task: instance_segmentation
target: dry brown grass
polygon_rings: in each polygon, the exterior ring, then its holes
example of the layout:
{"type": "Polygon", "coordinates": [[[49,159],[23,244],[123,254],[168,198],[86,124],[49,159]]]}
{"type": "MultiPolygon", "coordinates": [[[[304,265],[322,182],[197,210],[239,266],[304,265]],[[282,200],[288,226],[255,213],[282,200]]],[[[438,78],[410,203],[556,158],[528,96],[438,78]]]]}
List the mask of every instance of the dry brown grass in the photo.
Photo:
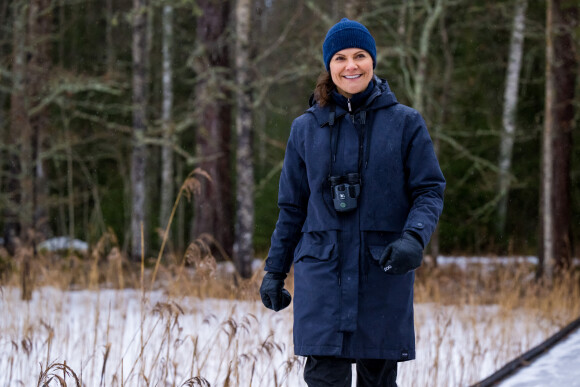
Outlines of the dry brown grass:
{"type": "Polygon", "coordinates": [[[48,387],[52,386],[67,387],[81,387],[81,382],[75,371],[64,363],[59,363],[55,362],[46,366],[45,370],[42,365],[38,379],[37,387],[48,387]],[[66,381],[68,377],[69,382],[66,381]]]}
{"type": "Polygon", "coordinates": [[[415,288],[415,302],[420,303],[431,302],[447,305],[499,305],[507,314],[514,310],[521,309],[532,311],[541,318],[551,321],[556,325],[561,326],[580,316],[580,271],[573,269],[551,279],[546,278],[536,279],[536,267],[529,263],[507,263],[498,261],[494,263],[493,258],[490,264],[471,264],[466,270],[453,265],[442,267],[423,267],[418,270],[415,288]]]}
{"type": "MultiPolygon", "coordinates": [[[[210,252],[211,237],[204,235],[192,242],[182,257],[166,254],[160,259],[151,258],[147,260],[143,274],[141,265],[130,261],[121,251],[114,234],[110,232],[102,237],[87,255],[58,252],[39,252],[34,258],[30,248],[19,248],[14,258],[3,257],[4,262],[11,260],[11,265],[4,265],[0,278],[0,287],[22,287],[24,262],[28,260],[30,285],[37,288],[48,286],[63,290],[72,289],[121,289],[130,288],[146,290],[162,289],[171,297],[190,296],[245,300],[258,300],[258,291],[263,271],[257,270],[251,279],[242,279],[235,271],[231,262],[217,263],[210,252]]],[[[415,287],[415,303],[435,303],[443,305],[498,305],[507,313],[518,308],[531,311],[561,327],[580,315],[580,270],[573,269],[553,279],[536,279],[534,266],[528,263],[494,263],[490,264],[472,264],[466,269],[451,265],[441,267],[423,266],[417,271],[415,287]]],[[[292,292],[293,276],[291,271],[285,285],[292,292]]]]}

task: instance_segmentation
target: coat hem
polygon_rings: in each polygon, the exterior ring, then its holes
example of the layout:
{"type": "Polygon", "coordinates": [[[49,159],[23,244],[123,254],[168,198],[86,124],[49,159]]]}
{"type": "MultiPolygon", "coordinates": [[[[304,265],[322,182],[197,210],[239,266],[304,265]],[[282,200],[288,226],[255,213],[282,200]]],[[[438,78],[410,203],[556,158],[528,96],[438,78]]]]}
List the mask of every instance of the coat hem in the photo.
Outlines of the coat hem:
{"type": "Polygon", "coordinates": [[[371,348],[367,348],[355,351],[352,353],[343,353],[340,347],[334,346],[303,346],[299,347],[295,347],[295,356],[334,356],[339,358],[358,359],[380,359],[393,360],[399,362],[414,360],[416,356],[415,351],[399,350],[390,350],[371,348]]]}
{"type": "Polygon", "coordinates": [[[415,358],[415,351],[404,350],[384,349],[365,348],[361,349],[356,349],[351,353],[344,353],[339,356],[344,358],[365,359],[380,359],[393,360],[398,362],[402,362],[416,359],[415,358]]]}
{"type": "Polygon", "coordinates": [[[304,346],[296,347],[295,345],[294,351],[296,356],[334,356],[339,357],[343,349],[339,346],[304,346]]]}

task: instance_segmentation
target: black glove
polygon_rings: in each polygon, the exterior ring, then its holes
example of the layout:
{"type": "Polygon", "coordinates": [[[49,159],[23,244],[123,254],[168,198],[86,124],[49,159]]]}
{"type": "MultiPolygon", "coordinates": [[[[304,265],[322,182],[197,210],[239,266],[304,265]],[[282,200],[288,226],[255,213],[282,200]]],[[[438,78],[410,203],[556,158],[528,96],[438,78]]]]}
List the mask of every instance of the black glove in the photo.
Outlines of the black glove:
{"type": "Polygon", "coordinates": [[[379,263],[385,272],[389,274],[404,274],[419,267],[421,265],[423,254],[423,247],[418,238],[409,232],[406,232],[397,240],[388,245],[383,252],[379,260],[379,263]]]}
{"type": "Polygon", "coordinates": [[[291,295],[287,290],[283,288],[285,279],[287,275],[283,273],[267,272],[264,277],[260,289],[260,295],[264,306],[277,312],[287,307],[291,301],[291,295]]]}

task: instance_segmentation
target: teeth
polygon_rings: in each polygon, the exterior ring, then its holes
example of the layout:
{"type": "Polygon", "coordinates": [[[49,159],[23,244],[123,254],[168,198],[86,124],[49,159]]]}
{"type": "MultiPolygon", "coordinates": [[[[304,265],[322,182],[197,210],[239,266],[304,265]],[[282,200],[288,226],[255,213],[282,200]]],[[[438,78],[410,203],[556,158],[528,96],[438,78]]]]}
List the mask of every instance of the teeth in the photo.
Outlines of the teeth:
{"type": "Polygon", "coordinates": [[[345,76],[345,78],[350,79],[355,79],[360,77],[362,75],[353,75],[351,76],[345,76]]]}

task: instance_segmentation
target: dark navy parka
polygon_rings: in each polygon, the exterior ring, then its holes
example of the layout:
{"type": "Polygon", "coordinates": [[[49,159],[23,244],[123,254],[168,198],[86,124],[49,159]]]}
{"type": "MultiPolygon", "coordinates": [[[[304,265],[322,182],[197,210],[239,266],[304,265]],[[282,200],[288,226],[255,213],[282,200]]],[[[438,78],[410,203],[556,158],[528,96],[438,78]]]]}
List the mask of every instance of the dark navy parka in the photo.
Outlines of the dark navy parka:
{"type": "Polygon", "coordinates": [[[400,276],[383,273],[377,261],[387,245],[409,230],[420,238],[424,247],[428,243],[442,211],[445,184],[425,122],[416,110],[398,103],[385,80],[375,77],[371,94],[363,105],[351,113],[335,103],[322,107],[316,103],[293,122],[280,178],[278,204],[280,211],[265,267],[266,271],[287,273],[294,264],[294,350],[297,355],[323,355],[350,358],[372,358],[404,361],[415,358],[413,307],[414,271],[400,276]],[[328,177],[347,174],[357,171],[361,177],[361,189],[356,210],[344,213],[335,212],[328,177]]]}

